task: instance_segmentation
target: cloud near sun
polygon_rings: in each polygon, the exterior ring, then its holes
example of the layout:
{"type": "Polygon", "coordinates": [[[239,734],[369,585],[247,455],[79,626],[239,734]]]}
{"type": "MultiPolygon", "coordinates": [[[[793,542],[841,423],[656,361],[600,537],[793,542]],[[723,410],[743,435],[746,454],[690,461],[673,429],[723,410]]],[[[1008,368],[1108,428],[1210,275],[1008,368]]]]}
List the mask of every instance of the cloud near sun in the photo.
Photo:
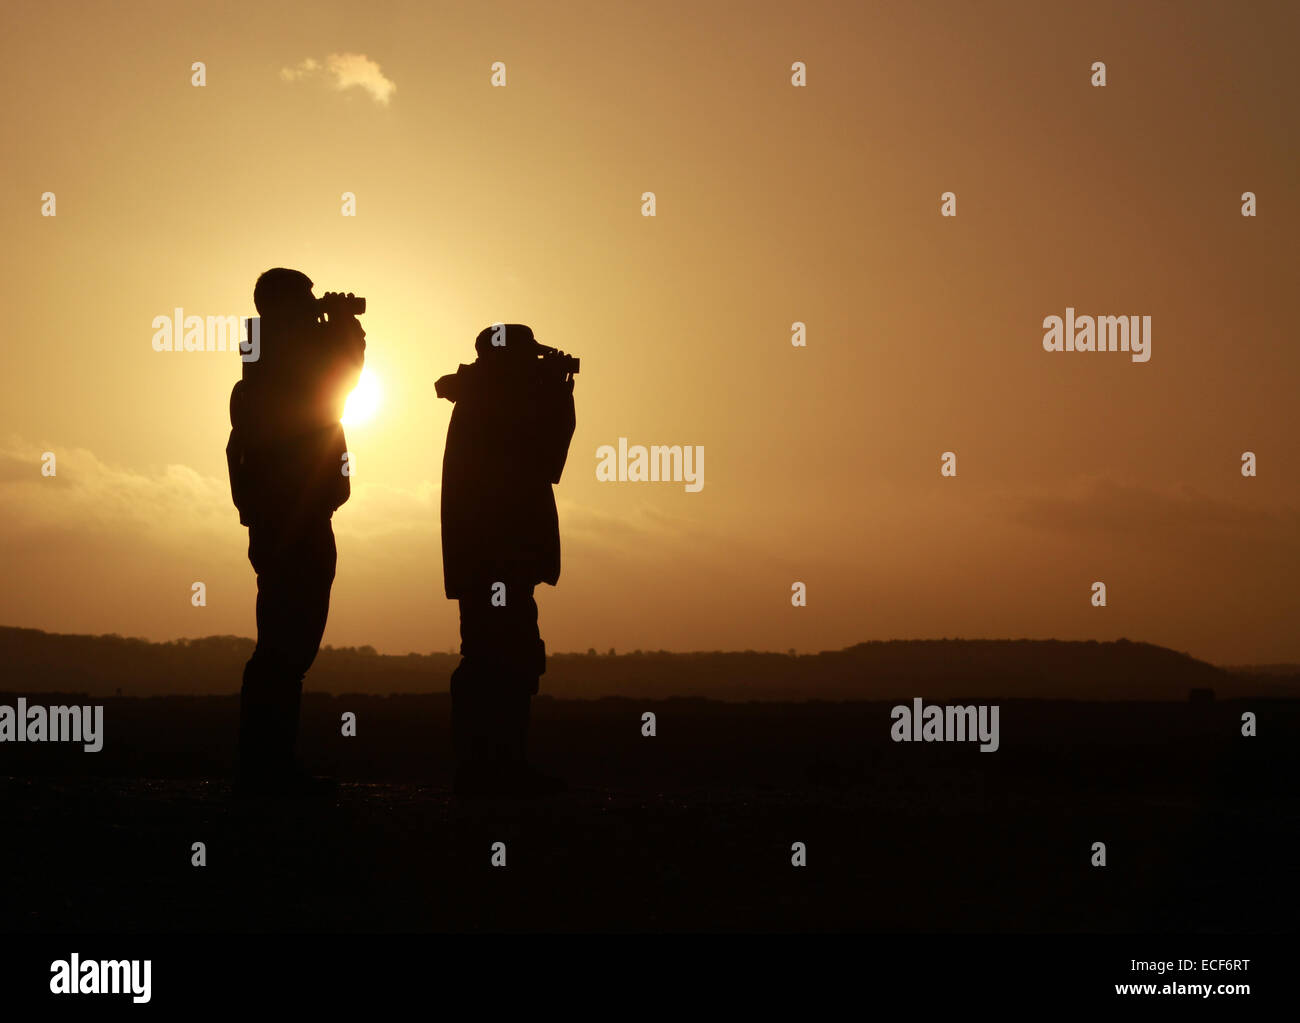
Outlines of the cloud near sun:
{"type": "Polygon", "coordinates": [[[332,75],[335,89],[341,91],[354,87],[362,88],[378,103],[386,106],[396,88],[395,83],[384,75],[379,64],[362,54],[345,53],[328,55],[323,64],[310,56],[294,67],[281,68],[280,76],[283,81],[291,82],[327,75],[332,75]]]}

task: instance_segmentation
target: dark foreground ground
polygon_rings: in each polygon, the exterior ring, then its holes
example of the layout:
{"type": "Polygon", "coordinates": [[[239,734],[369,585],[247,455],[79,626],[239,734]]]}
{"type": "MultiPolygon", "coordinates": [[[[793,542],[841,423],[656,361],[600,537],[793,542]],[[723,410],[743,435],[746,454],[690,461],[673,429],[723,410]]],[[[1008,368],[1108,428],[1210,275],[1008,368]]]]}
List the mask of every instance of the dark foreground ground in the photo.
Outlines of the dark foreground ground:
{"type": "Polygon", "coordinates": [[[730,704],[696,701],[537,701],[534,749],[539,762],[574,781],[578,790],[544,802],[463,808],[449,792],[445,696],[311,698],[305,707],[304,758],[344,781],[336,800],[236,803],[229,793],[237,703],[231,698],[107,700],[105,749],[95,755],[49,745],[0,745],[1,927],[8,931],[271,931],[739,930],[1291,932],[1300,906],[1298,751],[1300,706],[1294,702],[1140,703],[1002,702],[1000,751],[981,754],[975,745],[892,743],[888,703],[730,704]],[[1240,736],[1244,710],[1258,714],[1258,738],[1240,736]],[[357,737],[339,735],[343,712],[358,714],[357,737]],[[656,712],[658,736],[641,737],[641,714],[656,712]],[[1093,842],[1105,842],[1108,866],[1090,866],[1093,842]],[[506,843],[506,867],[490,866],[492,843],[506,843]],[[806,843],[808,866],[791,866],[793,842],[806,843]],[[190,866],[194,842],[206,843],[207,867],[190,866]]]}

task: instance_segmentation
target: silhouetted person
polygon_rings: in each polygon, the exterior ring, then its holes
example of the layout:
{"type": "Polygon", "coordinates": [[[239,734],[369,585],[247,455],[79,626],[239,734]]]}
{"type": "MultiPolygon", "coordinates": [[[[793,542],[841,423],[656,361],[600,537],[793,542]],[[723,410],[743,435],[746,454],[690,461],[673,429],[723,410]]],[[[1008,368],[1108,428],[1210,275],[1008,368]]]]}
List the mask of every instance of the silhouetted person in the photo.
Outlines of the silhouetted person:
{"type": "Polygon", "coordinates": [[[260,275],[253,298],[261,320],[260,359],[244,364],[244,378],[235,384],[230,401],[231,432],[227,450],[232,496],[249,533],[249,558],[257,576],[257,644],[243,672],[240,711],[238,788],[243,792],[309,793],[328,789],[326,780],[309,778],[296,764],[295,753],[303,678],[317,655],[326,623],[337,555],[330,517],[351,496],[346,466],[346,443],[340,420],[347,395],[357,384],[364,359],[365,334],[355,316],[321,312],[334,296],[318,301],[312,294],[312,281],[299,271],[277,268],[260,275]]]}
{"type": "Polygon", "coordinates": [[[449,427],[443,464],[441,518],[446,597],[459,601],[462,659],[451,678],[451,715],[457,792],[463,795],[536,795],[564,788],[563,783],[533,770],[526,763],[525,744],[531,701],[545,668],[545,646],[539,635],[534,588],[541,583],[556,584],[561,570],[558,515],[551,485],[559,483],[575,425],[574,382],[552,350],[538,345],[527,325],[509,324],[486,328],[476,339],[477,360],[436,381],[437,394],[455,403],[449,427]]]}

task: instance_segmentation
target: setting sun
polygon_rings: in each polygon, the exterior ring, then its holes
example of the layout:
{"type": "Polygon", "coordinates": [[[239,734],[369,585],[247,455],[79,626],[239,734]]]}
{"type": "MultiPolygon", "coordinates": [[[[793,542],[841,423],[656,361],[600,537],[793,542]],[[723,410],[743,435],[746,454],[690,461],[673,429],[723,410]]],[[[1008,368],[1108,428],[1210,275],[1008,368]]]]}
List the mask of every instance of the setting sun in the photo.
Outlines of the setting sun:
{"type": "Polygon", "coordinates": [[[362,371],[358,384],[346,400],[344,412],[341,421],[346,426],[353,426],[370,420],[378,410],[382,399],[382,389],[375,374],[367,368],[362,371]]]}

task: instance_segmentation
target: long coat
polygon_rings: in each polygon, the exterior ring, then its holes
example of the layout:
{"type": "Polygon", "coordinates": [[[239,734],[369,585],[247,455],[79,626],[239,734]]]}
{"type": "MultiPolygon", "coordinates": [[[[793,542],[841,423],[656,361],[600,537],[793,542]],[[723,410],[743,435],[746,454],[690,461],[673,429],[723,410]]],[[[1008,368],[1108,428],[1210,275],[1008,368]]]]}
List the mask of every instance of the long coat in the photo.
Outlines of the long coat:
{"type": "Polygon", "coordinates": [[[448,599],[457,599],[495,581],[556,585],[560,574],[560,543],[557,510],[551,485],[559,483],[576,423],[572,385],[560,379],[540,379],[522,374],[506,360],[482,357],[437,381],[437,393],[454,403],[443,460],[441,515],[445,591],[448,599]]]}

